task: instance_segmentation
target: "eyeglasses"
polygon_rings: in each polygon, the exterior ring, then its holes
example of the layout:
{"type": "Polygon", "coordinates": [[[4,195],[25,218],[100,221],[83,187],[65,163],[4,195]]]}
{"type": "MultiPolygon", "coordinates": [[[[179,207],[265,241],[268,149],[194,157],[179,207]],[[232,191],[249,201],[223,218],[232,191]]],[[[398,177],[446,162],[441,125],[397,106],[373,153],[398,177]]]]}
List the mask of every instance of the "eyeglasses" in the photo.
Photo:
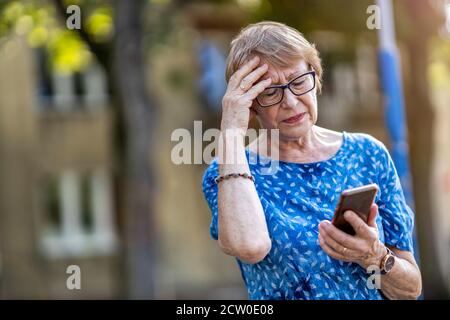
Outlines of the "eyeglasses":
{"type": "Polygon", "coordinates": [[[287,87],[294,95],[299,96],[303,95],[311,91],[315,88],[315,71],[310,71],[299,76],[290,81],[286,84],[282,85],[274,85],[267,88],[260,94],[258,95],[256,99],[258,103],[261,107],[269,107],[275,105],[279,103],[283,100],[284,96],[284,91],[287,87]]]}

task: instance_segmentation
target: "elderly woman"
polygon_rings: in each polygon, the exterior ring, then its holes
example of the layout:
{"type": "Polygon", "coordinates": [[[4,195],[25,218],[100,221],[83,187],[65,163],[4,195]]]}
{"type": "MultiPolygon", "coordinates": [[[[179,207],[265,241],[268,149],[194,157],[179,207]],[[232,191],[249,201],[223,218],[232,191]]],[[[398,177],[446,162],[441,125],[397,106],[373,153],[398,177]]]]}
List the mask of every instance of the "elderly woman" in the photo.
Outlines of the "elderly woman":
{"type": "Polygon", "coordinates": [[[222,138],[219,143],[219,155],[207,169],[203,178],[203,191],[212,213],[210,232],[225,254],[236,256],[250,299],[415,299],[421,294],[421,275],[413,255],[412,238],[413,214],[406,204],[395,166],[386,148],[381,142],[366,134],[333,131],[315,125],[318,117],[317,95],[321,87],[322,68],[317,50],[298,31],[283,24],[272,22],[263,22],[246,26],[232,42],[227,64],[227,90],[223,98],[221,128],[222,138]],[[346,211],[344,217],[354,228],[356,235],[347,234],[330,223],[342,190],[376,182],[379,189],[366,224],[354,211],[346,211]],[[255,115],[263,129],[278,130],[279,141],[270,141],[270,134],[265,136],[266,142],[259,144],[255,141],[245,148],[245,137],[249,121],[255,115]],[[273,145],[279,156],[278,169],[271,175],[262,173],[262,159],[267,160],[274,154],[273,145]],[[372,266],[377,267],[380,286],[373,285],[373,276],[368,270],[372,266]],[[225,161],[230,154],[235,161],[225,161]]]}

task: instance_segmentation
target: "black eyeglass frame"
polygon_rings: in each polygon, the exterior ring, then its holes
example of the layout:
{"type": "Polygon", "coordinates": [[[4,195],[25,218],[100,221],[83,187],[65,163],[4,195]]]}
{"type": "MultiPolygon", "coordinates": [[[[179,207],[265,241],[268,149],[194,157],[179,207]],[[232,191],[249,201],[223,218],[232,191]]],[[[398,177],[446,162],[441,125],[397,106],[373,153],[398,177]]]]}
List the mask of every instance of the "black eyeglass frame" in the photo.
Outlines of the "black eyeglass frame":
{"type": "Polygon", "coordinates": [[[287,83],[282,85],[275,85],[267,87],[265,90],[270,89],[277,88],[281,88],[282,90],[282,94],[280,99],[278,102],[268,105],[262,105],[258,99],[258,96],[256,99],[257,103],[262,107],[264,108],[273,106],[283,101],[284,97],[284,92],[287,87],[291,92],[293,94],[296,96],[301,96],[315,89],[316,85],[316,72],[314,71],[310,71],[303,74],[302,74],[295,78],[291,80],[287,83]],[[312,75],[313,77],[313,85],[311,89],[303,93],[299,94],[294,93],[290,86],[292,83],[302,77],[306,76],[307,75],[312,75]]]}

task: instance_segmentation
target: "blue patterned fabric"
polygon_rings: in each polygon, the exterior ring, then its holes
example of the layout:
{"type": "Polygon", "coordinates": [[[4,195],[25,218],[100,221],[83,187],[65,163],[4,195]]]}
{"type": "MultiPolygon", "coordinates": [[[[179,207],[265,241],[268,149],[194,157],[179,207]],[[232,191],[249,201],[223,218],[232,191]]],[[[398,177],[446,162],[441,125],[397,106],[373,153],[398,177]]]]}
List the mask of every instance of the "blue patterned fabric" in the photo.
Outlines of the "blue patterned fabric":
{"type": "MultiPolygon", "coordinates": [[[[318,240],[318,223],[323,220],[331,220],[341,192],[346,189],[374,183],[380,187],[375,200],[379,207],[377,222],[381,241],[402,250],[413,251],[412,242],[413,214],[410,208],[406,205],[399,179],[392,160],[385,146],[379,141],[369,135],[357,133],[348,133],[343,131],[343,145],[333,157],[325,161],[310,163],[295,163],[279,161],[279,170],[273,175],[261,175],[261,169],[270,165],[262,156],[246,150],[251,172],[255,179],[256,189],[262,204],[272,244],[271,252],[257,264],[249,264],[237,259],[250,299],[382,299],[381,291],[374,289],[369,289],[366,284],[369,275],[357,264],[337,260],[327,255],[320,246],[318,240]]],[[[217,185],[213,179],[218,176],[218,166],[216,158],[206,170],[203,179],[203,191],[212,213],[210,233],[214,239],[218,239],[217,185]]]]}

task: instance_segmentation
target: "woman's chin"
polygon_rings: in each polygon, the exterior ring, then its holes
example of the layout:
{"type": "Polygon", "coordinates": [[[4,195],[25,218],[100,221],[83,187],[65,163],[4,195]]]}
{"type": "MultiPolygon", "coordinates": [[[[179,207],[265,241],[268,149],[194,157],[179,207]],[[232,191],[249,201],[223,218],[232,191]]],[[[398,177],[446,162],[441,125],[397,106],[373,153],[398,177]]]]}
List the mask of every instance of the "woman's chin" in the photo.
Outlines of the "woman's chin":
{"type": "Polygon", "coordinates": [[[279,132],[280,136],[285,137],[290,139],[288,140],[294,140],[298,139],[302,137],[311,129],[311,125],[308,123],[303,123],[293,126],[279,126],[279,132]]]}

